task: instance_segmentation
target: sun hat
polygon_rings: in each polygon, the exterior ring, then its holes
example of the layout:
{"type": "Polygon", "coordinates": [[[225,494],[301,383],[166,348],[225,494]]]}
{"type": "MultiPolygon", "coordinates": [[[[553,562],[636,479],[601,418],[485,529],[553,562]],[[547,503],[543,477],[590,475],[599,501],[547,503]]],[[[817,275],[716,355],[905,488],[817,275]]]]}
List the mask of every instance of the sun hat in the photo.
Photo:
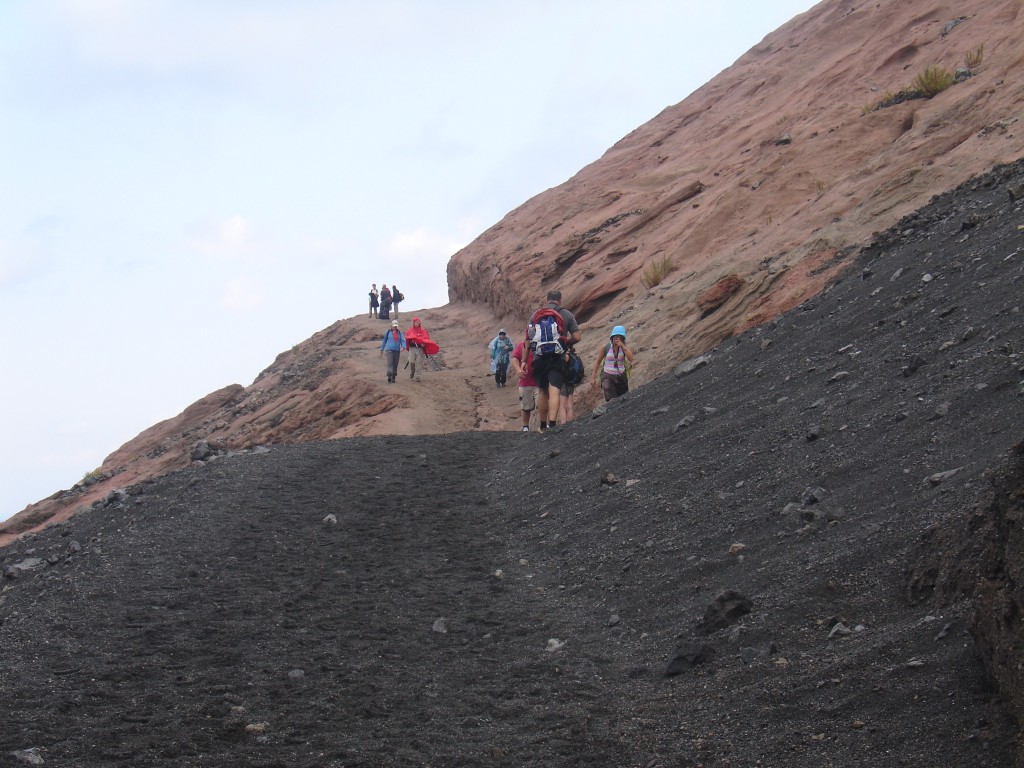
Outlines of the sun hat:
{"type": "Polygon", "coordinates": [[[611,330],[610,338],[616,336],[621,336],[625,341],[626,337],[626,328],[621,325],[617,325],[611,330]]]}
{"type": "Polygon", "coordinates": [[[392,326],[394,327],[398,327],[399,325],[399,324],[397,320],[393,320],[392,322],[392,326]]]}
{"type": "Polygon", "coordinates": [[[499,335],[501,335],[506,334],[506,330],[504,328],[500,328],[502,329],[499,329],[499,335]]]}

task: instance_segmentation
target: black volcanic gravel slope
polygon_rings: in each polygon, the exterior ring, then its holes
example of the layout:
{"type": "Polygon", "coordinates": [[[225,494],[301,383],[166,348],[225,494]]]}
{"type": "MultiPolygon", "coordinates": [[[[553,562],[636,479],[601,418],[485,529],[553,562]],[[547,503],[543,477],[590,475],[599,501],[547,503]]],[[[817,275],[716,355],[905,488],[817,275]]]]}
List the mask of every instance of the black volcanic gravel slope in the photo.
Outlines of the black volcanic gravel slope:
{"type": "Polygon", "coordinates": [[[0,551],[0,763],[75,766],[905,766],[1012,766],[1017,749],[1017,726],[991,687],[968,628],[969,600],[908,603],[907,572],[920,573],[924,532],[955,525],[990,493],[989,470],[1004,468],[1024,434],[1024,203],[1012,201],[1006,188],[1024,184],[1024,166],[1016,162],[960,187],[876,238],[839,283],[779,320],[723,343],[698,364],[645,386],[597,413],[548,435],[478,433],[313,443],[231,457],[131,488],[95,508],[0,551]]]}

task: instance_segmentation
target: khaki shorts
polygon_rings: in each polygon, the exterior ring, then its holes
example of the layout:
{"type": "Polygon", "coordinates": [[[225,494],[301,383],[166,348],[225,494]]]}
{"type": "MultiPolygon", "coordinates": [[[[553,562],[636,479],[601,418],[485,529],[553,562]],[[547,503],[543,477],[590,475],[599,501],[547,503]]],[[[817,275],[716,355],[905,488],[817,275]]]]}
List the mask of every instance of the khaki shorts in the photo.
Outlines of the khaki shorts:
{"type": "Polygon", "coordinates": [[[533,411],[536,407],[536,403],[537,387],[518,387],[521,411],[533,411]]]}

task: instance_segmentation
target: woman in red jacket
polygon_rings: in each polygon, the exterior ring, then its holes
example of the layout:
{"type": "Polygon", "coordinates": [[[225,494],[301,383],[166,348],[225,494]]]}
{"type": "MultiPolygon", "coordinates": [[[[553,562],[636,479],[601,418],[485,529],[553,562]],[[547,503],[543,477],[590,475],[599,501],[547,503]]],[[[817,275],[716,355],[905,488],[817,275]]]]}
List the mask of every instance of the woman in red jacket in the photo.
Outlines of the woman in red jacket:
{"type": "Polygon", "coordinates": [[[424,363],[424,343],[430,340],[429,332],[422,326],[420,318],[414,316],[412,325],[405,334],[406,344],[409,355],[410,378],[420,382],[420,376],[424,363]]]}

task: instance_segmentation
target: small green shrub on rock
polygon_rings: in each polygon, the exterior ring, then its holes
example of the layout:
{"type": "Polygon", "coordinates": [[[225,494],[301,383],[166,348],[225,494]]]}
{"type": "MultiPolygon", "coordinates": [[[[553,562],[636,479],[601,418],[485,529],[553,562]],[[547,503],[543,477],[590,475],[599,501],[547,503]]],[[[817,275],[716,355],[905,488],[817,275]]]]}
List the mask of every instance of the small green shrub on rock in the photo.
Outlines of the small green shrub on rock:
{"type": "Polygon", "coordinates": [[[648,264],[643,271],[641,275],[641,281],[645,288],[650,289],[662,282],[673,269],[673,264],[667,255],[648,264]]]}
{"type": "Polygon", "coordinates": [[[954,75],[942,66],[932,66],[919,73],[914,80],[913,88],[925,98],[931,98],[950,87],[954,82],[954,75]]]}

